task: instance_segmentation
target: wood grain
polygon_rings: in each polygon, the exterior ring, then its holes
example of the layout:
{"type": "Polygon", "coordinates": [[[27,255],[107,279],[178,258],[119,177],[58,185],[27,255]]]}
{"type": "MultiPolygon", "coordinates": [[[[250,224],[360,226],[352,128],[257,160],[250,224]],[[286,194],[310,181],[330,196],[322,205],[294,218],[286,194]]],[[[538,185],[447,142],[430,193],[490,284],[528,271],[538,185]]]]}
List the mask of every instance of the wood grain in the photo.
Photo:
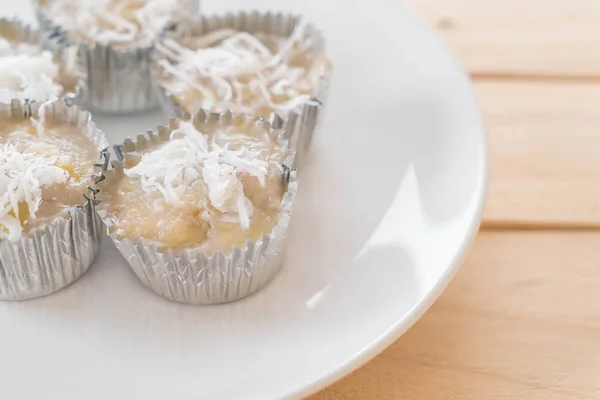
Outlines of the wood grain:
{"type": "Polygon", "coordinates": [[[600,110],[600,84],[562,83],[492,82],[476,82],[476,88],[482,107],[489,137],[490,165],[490,181],[487,204],[484,216],[484,227],[600,227],[600,110]]]}
{"type": "Polygon", "coordinates": [[[359,370],[315,396],[311,400],[379,399],[442,400],[507,400],[520,399],[543,400],[600,399],[600,304],[598,297],[600,282],[600,176],[600,111],[600,2],[594,0],[545,1],[497,0],[412,0],[416,8],[437,27],[472,77],[482,106],[489,137],[491,178],[483,228],[463,268],[439,300],[415,326],[386,351],[359,370]]]}
{"type": "Polygon", "coordinates": [[[600,2],[592,0],[527,1],[519,0],[411,0],[415,7],[439,29],[460,61],[465,65],[470,72],[480,75],[509,73],[541,75],[586,75],[600,77],[600,2]]]}
{"type": "Polygon", "coordinates": [[[515,399],[546,400],[600,399],[600,304],[598,300],[600,253],[600,233],[533,232],[484,232],[480,234],[465,264],[447,290],[433,307],[412,329],[378,357],[353,374],[315,396],[310,400],[377,399],[444,400],[449,399],[472,400],[511,400],[515,399]]]}

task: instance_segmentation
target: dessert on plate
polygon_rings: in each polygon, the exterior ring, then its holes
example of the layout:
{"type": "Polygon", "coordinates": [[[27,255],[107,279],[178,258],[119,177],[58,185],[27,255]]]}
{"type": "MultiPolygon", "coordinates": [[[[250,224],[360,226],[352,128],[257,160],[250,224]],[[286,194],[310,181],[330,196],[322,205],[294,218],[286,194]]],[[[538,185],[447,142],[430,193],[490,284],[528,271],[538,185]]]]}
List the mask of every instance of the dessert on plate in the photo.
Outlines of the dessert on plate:
{"type": "Polygon", "coordinates": [[[156,39],[163,30],[170,28],[173,24],[197,10],[197,0],[37,0],[37,12],[40,25],[58,41],[78,45],[80,58],[87,76],[86,99],[90,107],[98,111],[114,113],[122,113],[142,110],[154,107],[156,103],[153,93],[150,74],[151,58],[156,39]]]}
{"type": "Polygon", "coordinates": [[[331,71],[331,64],[324,51],[324,40],[320,32],[315,26],[296,16],[280,14],[240,13],[221,17],[203,17],[194,21],[186,20],[159,42],[157,56],[156,79],[162,104],[166,111],[180,115],[184,112],[193,113],[200,109],[218,111],[230,109],[236,112],[265,117],[274,112],[304,131],[304,140],[309,142],[319,109],[326,91],[331,71]]]}
{"type": "Polygon", "coordinates": [[[107,146],[104,136],[91,121],[89,114],[63,101],[43,104],[15,102],[0,107],[0,300],[21,300],[50,294],[73,282],[89,268],[98,249],[101,231],[101,224],[94,211],[94,200],[86,197],[93,182],[94,170],[101,150],[107,146]]]}
{"type": "Polygon", "coordinates": [[[44,46],[43,39],[39,33],[25,24],[15,20],[0,19],[0,103],[9,104],[14,99],[22,101],[45,101],[51,98],[66,96],[74,98],[78,90],[78,79],[75,49],[71,49],[65,46],[57,46],[53,51],[49,50],[44,46]]]}
{"type": "Polygon", "coordinates": [[[120,161],[104,175],[105,179],[98,185],[100,204],[99,211],[115,243],[143,283],[168,299],[197,304],[209,304],[231,301],[247,296],[265,285],[279,268],[292,204],[297,186],[288,166],[293,162],[293,152],[288,149],[284,132],[261,119],[242,115],[234,116],[229,112],[220,114],[201,111],[192,119],[187,115],[145,136],[139,136],[136,142],[129,140],[116,148],[120,161]]]}

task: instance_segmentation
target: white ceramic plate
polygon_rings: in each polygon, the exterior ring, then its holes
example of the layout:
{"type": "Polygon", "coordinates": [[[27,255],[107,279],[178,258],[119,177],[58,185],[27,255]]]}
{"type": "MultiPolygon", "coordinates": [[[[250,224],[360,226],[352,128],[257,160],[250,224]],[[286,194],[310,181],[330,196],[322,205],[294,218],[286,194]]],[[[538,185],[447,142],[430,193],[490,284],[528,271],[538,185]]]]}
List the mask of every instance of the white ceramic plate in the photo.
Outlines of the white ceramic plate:
{"type": "MultiPolygon", "coordinates": [[[[468,80],[436,36],[398,0],[342,1],[281,1],[254,0],[253,7],[300,11],[322,26],[329,41],[329,51],[336,64],[325,123],[313,149],[312,158],[303,173],[287,260],[283,271],[265,290],[243,301],[222,306],[206,307],[185,306],[162,299],[141,285],[108,239],[95,265],[80,281],[56,295],[24,303],[0,303],[0,382],[3,398],[10,399],[255,399],[298,398],[316,391],[365,363],[401,335],[430,306],[450,280],[477,229],[484,197],[486,177],[486,149],[482,123],[468,80]]],[[[96,118],[114,142],[164,120],[156,113],[126,118],[96,118]]],[[[203,8],[210,12],[248,6],[249,1],[206,1],[203,8]]],[[[33,21],[33,14],[26,3],[10,2],[1,11],[33,21]]]]}

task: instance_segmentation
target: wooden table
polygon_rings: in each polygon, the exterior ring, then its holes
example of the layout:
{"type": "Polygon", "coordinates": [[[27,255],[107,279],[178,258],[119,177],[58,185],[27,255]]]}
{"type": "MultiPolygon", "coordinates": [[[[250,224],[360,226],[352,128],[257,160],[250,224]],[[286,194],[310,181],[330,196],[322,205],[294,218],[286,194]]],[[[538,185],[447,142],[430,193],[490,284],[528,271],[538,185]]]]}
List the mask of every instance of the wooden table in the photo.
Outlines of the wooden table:
{"type": "Polygon", "coordinates": [[[508,399],[547,400],[600,399],[600,0],[412,0],[415,6],[438,30],[471,74],[483,108],[490,141],[491,184],[482,229],[456,279],[423,318],[392,346],[361,369],[313,397],[312,400],[365,399],[467,400],[508,399]]]}

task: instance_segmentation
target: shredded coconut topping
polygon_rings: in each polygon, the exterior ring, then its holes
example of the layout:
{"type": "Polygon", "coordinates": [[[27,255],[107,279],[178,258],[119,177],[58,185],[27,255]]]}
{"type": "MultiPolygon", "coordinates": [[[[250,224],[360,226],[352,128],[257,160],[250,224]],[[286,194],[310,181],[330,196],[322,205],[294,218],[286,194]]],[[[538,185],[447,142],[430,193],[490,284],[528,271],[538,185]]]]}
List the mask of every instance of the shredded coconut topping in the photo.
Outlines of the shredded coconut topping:
{"type": "Polygon", "coordinates": [[[256,110],[267,108],[285,116],[291,110],[310,100],[310,93],[314,89],[322,71],[315,67],[308,68],[288,65],[294,46],[300,46],[307,24],[303,21],[296,26],[293,33],[279,48],[275,54],[256,37],[246,32],[239,32],[228,29],[216,30],[196,41],[202,48],[193,50],[182,46],[173,40],[165,39],[158,49],[172,59],[177,61],[173,64],[166,60],[159,61],[164,71],[176,78],[173,82],[168,81],[163,83],[170,93],[175,95],[191,89],[198,91],[201,97],[198,107],[220,110],[230,108],[238,112],[256,114],[256,110]]]}
{"type": "Polygon", "coordinates": [[[22,227],[19,218],[19,204],[24,203],[28,206],[29,218],[36,219],[35,215],[42,200],[42,189],[57,183],[64,183],[69,175],[66,171],[55,165],[58,160],[58,156],[47,154],[40,154],[21,152],[14,144],[0,144],[0,194],[0,238],[15,241],[22,235],[22,227]]]}
{"type": "Polygon", "coordinates": [[[154,40],[170,21],[180,19],[189,0],[54,0],[49,2],[48,11],[55,22],[70,31],[76,32],[101,43],[130,43],[136,41],[154,40]]]}
{"type": "Polygon", "coordinates": [[[176,207],[182,203],[181,199],[187,187],[201,178],[208,191],[208,200],[213,208],[223,213],[228,213],[237,216],[242,227],[247,230],[254,211],[253,203],[244,195],[244,188],[238,177],[238,172],[256,177],[264,188],[268,163],[255,157],[246,150],[229,150],[228,145],[220,146],[213,140],[209,140],[189,122],[181,121],[177,129],[173,130],[170,136],[170,141],[157,149],[143,155],[139,163],[135,166],[124,171],[127,176],[140,178],[143,191],[150,194],[159,192],[166,202],[176,207]]]}
{"type": "Polygon", "coordinates": [[[36,46],[29,44],[23,44],[13,45],[5,39],[0,39],[0,103],[10,103],[12,99],[27,100],[45,100],[51,97],[61,95],[63,88],[56,80],[59,74],[59,66],[54,62],[52,53],[48,51],[42,51],[36,46]]]}

